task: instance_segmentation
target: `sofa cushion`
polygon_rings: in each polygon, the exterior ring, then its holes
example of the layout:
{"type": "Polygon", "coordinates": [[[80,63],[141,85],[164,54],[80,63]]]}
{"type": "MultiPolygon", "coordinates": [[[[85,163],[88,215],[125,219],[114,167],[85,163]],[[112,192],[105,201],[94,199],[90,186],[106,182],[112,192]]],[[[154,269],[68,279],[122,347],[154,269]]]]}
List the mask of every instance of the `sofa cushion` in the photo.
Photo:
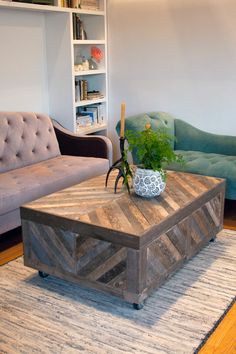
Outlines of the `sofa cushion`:
{"type": "Polygon", "coordinates": [[[45,195],[49,194],[72,185],[107,172],[109,166],[109,162],[107,159],[87,157],[80,157],[63,155],[28,166],[0,174],[0,213],[2,214],[17,208],[21,205],[45,195]]]}
{"type": "Polygon", "coordinates": [[[60,152],[54,129],[50,118],[45,115],[26,112],[0,112],[0,172],[4,172],[32,164],[54,157],[59,156],[60,152]]]}
{"type": "Polygon", "coordinates": [[[170,165],[166,168],[178,171],[182,171],[197,174],[222,178],[226,179],[227,182],[226,187],[226,198],[232,199],[236,199],[236,160],[235,156],[222,155],[218,154],[210,153],[205,153],[197,151],[193,151],[175,150],[175,152],[182,155],[185,161],[184,165],[174,163],[170,165]]]}

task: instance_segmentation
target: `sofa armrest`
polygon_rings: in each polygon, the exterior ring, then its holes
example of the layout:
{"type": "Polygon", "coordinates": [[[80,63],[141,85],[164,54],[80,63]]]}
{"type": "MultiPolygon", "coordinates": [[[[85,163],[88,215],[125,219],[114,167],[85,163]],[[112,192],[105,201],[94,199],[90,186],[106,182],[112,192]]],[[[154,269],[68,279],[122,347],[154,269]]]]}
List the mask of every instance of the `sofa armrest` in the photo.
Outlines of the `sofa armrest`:
{"type": "Polygon", "coordinates": [[[112,144],[109,138],[103,136],[93,135],[87,135],[79,136],[71,132],[65,128],[56,121],[52,120],[53,125],[59,145],[60,150],[62,155],[80,156],[91,157],[105,158],[109,160],[109,164],[112,165],[112,144]]]}

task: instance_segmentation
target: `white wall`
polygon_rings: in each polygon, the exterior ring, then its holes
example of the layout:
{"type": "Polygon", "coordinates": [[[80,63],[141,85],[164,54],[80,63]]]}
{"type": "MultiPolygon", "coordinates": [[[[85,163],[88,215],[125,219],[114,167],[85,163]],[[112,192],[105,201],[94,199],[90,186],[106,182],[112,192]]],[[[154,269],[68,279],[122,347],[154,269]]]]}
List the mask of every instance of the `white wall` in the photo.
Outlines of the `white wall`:
{"type": "Polygon", "coordinates": [[[201,129],[215,133],[236,135],[236,0],[108,0],[109,69],[110,125],[110,137],[117,142],[114,126],[120,117],[120,102],[126,101],[126,115],[159,110],[168,112],[191,123],[201,129]]]}
{"type": "Polygon", "coordinates": [[[1,46],[0,53],[0,110],[17,110],[43,112],[48,113],[48,97],[47,78],[45,54],[45,32],[44,15],[39,13],[28,12],[0,9],[0,42],[1,46]]]}

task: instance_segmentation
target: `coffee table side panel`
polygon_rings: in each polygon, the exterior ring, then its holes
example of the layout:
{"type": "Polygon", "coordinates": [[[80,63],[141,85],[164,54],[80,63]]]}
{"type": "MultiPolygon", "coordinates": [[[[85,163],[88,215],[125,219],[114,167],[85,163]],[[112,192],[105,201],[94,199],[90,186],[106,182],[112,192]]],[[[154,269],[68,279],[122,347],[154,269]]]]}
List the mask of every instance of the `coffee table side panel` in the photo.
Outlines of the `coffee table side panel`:
{"type": "Polygon", "coordinates": [[[224,197],[224,193],[220,193],[209,201],[205,203],[202,207],[198,209],[189,216],[189,220],[190,226],[188,236],[187,259],[191,258],[196,254],[211,240],[215,238],[217,234],[223,227],[223,221],[224,197]]]}
{"type": "Polygon", "coordinates": [[[128,250],[127,271],[127,291],[125,295],[126,300],[131,302],[140,303],[155,289],[159,287],[176,271],[181,268],[182,264],[196,254],[213,239],[222,228],[222,213],[224,193],[218,193],[215,197],[208,201],[199,208],[186,217],[178,223],[172,226],[169,230],[162,234],[155,240],[151,242],[148,246],[144,246],[140,251],[134,250],[128,250]]]}
{"type": "Polygon", "coordinates": [[[28,266],[52,275],[83,284],[87,286],[119,296],[123,296],[123,292],[126,286],[126,276],[127,248],[119,245],[89,237],[81,236],[72,232],[26,220],[22,220],[24,244],[24,264],[28,266]]]}
{"type": "Polygon", "coordinates": [[[76,269],[75,248],[77,235],[71,232],[27,220],[22,219],[22,229],[24,249],[24,264],[33,268],[47,272],[54,275],[57,275],[57,269],[60,269],[66,272],[75,273],[76,269]]]}

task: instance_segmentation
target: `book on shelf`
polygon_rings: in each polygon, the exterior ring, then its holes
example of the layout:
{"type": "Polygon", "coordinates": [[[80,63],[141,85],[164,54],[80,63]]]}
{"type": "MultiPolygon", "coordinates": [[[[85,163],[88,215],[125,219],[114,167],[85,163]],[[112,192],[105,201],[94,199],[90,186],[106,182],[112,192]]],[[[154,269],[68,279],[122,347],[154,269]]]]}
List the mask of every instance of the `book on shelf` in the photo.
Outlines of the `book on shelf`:
{"type": "Polygon", "coordinates": [[[97,113],[95,111],[91,110],[85,108],[84,110],[80,110],[79,113],[80,116],[89,116],[91,121],[91,125],[97,124],[97,113]]]}
{"type": "Polygon", "coordinates": [[[87,94],[87,99],[90,100],[99,99],[104,98],[104,95],[99,92],[101,91],[92,90],[94,91],[88,91],[87,94]]]}
{"type": "Polygon", "coordinates": [[[52,0],[14,0],[14,2],[26,3],[33,4],[45,5],[49,5],[53,6],[54,5],[54,1],[52,0]]]}
{"type": "Polygon", "coordinates": [[[103,124],[105,122],[104,107],[101,103],[99,103],[95,105],[89,105],[88,108],[90,111],[96,111],[97,123],[98,124],[103,124]]]}
{"type": "Polygon", "coordinates": [[[83,40],[87,39],[87,35],[85,29],[84,31],[84,27],[83,23],[80,18],[79,14],[73,13],[73,38],[76,40],[83,40]]]}
{"type": "Polygon", "coordinates": [[[80,100],[87,100],[88,98],[88,84],[87,80],[79,80],[79,88],[80,96],[80,100]]]}
{"type": "Polygon", "coordinates": [[[78,97],[81,101],[86,100],[93,100],[100,99],[104,98],[104,95],[99,91],[94,90],[92,91],[88,91],[88,81],[86,80],[81,80],[77,81],[76,79],[75,84],[75,93],[76,101],[78,101],[78,97]],[[78,96],[78,91],[79,91],[79,95],[78,96]],[[79,87],[79,90],[78,89],[79,87]]]}
{"type": "Polygon", "coordinates": [[[92,120],[90,115],[82,115],[79,113],[76,118],[77,130],[80,127],[88,127],[92,125],[92,120]]]}
{"type": "Polygon", "coordinates": [[[104,110],[104,106],[100,103],[93,105],[89,105],[79,110],[79,114],[83,114],[84,115],[89,114],[91,118],[93,123],[91,124],[104,124],[105,120],[104,110]]]}
{"type": "Polygon", "coordinates": [[[83,9],[95,10],[99,10],[99,0],[81,0],[80,3],[80,8],[83,9]]]}

